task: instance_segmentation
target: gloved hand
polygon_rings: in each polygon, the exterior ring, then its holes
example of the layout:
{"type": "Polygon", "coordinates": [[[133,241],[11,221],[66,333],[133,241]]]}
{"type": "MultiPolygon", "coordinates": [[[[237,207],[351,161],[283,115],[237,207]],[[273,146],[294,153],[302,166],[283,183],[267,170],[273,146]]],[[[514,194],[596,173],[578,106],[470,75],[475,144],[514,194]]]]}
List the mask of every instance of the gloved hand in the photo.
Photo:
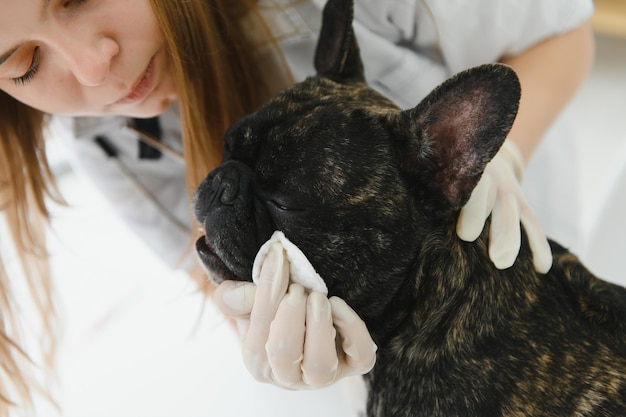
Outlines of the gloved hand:
{"type": "Polygon", "coordinates": [[[546,273],[552,265],[552,254],[546,237],[533,211],[526,202],[521,187],[521,183],[524,165],[522,156],[517,148],[508,138],[496,155],[487,165],[484,173],[466,205],[462,208],[457,224],[457,235],[465,241],[474,241],[481,233],[488,215],[492,215],[489,236],[489,256],[498,269],[509,268],[515,261],[521,245],[521,235],[520,222],[525,228],[533,255],[535,269],[541,273],[546,273]]]}
{"type": "Polygon", "coordinates": [[[363,374],[371,370],[375,362],[376,347],[364,323],[344,301],[337,297],[328,298],[321,293],[315,292],[308,294],[300,284],[289,284],[289,265],[281,245],[273,243],[263,263],[257,285],[248,282],[226,281],[219,286],[214,295],[215,302],[224,315],[235,319],[240,334],[244,362],[249,372],[259,381],[272,383],[283,388],[298,389],[309,389],[327,386],[346,376],[363,374]]]}

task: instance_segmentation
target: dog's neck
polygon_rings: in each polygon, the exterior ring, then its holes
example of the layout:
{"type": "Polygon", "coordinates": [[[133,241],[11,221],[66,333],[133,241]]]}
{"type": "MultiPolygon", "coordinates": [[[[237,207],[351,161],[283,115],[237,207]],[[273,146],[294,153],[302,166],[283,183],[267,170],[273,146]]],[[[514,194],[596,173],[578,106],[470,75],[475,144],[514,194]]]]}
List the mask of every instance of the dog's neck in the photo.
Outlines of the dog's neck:
{"type": "MultiPolygon", "coordinates": [[[[458,238],[454,225],[436,228],[429,233],[424,240],[416,261],[416,269],[403,287],[398,289],[398,295],[401,305],[406,305],[408,311],[386,319],[386,326],[373,332],[379,345],[384,345],[405,328],[410,329],[412,336],[427,339],[431,337],[445,337],[447,346],[451,349],[460,348],[475,336],[491,331],[492,327],[503,321],[502,311],[511,316],[527,310],[533,301],[530,288],[540,284],[541,277],[534,271],[529,246],[524,242],[514,266],[504,270],[498,270],[488,256],[488,238],[489,222],[481,235],[475,242],[465,242],[458,238]],[[420,329],[419,334],[414,333],[416,328],[420,329]]],[[[407,340],[405,335],[399,338],[407,340]]]]}

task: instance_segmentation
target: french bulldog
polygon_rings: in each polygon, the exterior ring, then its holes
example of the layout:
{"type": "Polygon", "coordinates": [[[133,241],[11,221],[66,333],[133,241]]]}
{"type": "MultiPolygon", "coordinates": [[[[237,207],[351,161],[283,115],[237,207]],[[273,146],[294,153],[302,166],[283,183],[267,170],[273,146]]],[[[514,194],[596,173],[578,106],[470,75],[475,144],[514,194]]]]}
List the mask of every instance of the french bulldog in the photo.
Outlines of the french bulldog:
{"type": "Polygon", "coordinates": [[[317,74],[275,96],[265,106],[235,123],[225,135],[224,161],[199,185],[194,198],[195,215],[207,234],[197,241],[197,252],[216,283],[226,279],[250,280],[253,261],[260,246],[278,229],[304,252],[326,283],[330,294],[343,298],[365,321],[378,348],[376,365],[365,377],[368,389],[367,415],[371,417],[396,416],[626,416],[626,290],[594,277],[571,252],[552,241],[553,266],[547,275],[536,273],[530,248],[523,230],[520,254],[512,267],[499,271],[488,258],[488,231],[471,243],[460,240],[455,233],[456,220],[487,164],[501,146],[516,116],[521,89],[514,71],[500,64],[485,65],[461,72],[442,84],[411,110],[402,110],[366,84],[357,42],[352,28],[353,8],[352,0],[329,0],[325,7],[322,27],[314,61],[317,74]]]}

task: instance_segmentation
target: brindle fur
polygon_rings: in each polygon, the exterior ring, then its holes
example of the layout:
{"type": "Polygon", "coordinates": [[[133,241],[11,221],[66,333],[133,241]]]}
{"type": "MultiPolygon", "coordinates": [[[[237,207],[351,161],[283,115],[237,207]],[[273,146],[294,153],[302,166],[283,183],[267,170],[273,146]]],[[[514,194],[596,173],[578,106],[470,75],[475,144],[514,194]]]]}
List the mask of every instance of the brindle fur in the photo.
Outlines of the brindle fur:
{"type": "Polygon", "coordinates": [[[470,70],[443,84],[414,109],[403,111],[366,85],[352,28],[352,1],[332,0],[327,3],[316,59],[317,75],[281,93],[261,109],[237,122],[227,133],[224,163],[210,174],[197,191],[195,201],[196,216],[206,229],[206,237],[198,241],[198,252],[216,281],[251,276],[251,265],[258,248],[278,228],[303,250],[329,286],[330,294],[342,296],[366,322],[379,348],[375,368],[365,377],[369,388],[367,416],[626,416],[626,289],[598,280],[568,251],[552,241],[553,265],[548,275],[535,273],[529,246],[523,233],[519,256],[512,268],[498,271],[488,258],[486,230],[473,244],[459,240],[455,232],[455,222],[484,168],[503,142],[515,117],[520,94],[517,78],[507,66],[489,65],[470,70]]]}

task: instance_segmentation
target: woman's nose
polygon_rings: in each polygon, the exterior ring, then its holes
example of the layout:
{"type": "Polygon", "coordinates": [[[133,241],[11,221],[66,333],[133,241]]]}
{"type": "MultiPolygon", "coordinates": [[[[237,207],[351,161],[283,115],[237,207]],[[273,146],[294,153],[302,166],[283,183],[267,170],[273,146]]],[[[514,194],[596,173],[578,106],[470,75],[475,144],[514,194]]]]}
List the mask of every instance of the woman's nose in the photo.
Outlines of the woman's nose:
{"type": "Polygon", "coordinates": [[[119,46],[115,40],[107,37],[101,37],[88,44],[77,42],[68,52],[72,72],[79,83],[86,86],[97,86],[102,84],[107,78],[110,72],[112,63],[115,57],[119,52],[119,46]]]}

